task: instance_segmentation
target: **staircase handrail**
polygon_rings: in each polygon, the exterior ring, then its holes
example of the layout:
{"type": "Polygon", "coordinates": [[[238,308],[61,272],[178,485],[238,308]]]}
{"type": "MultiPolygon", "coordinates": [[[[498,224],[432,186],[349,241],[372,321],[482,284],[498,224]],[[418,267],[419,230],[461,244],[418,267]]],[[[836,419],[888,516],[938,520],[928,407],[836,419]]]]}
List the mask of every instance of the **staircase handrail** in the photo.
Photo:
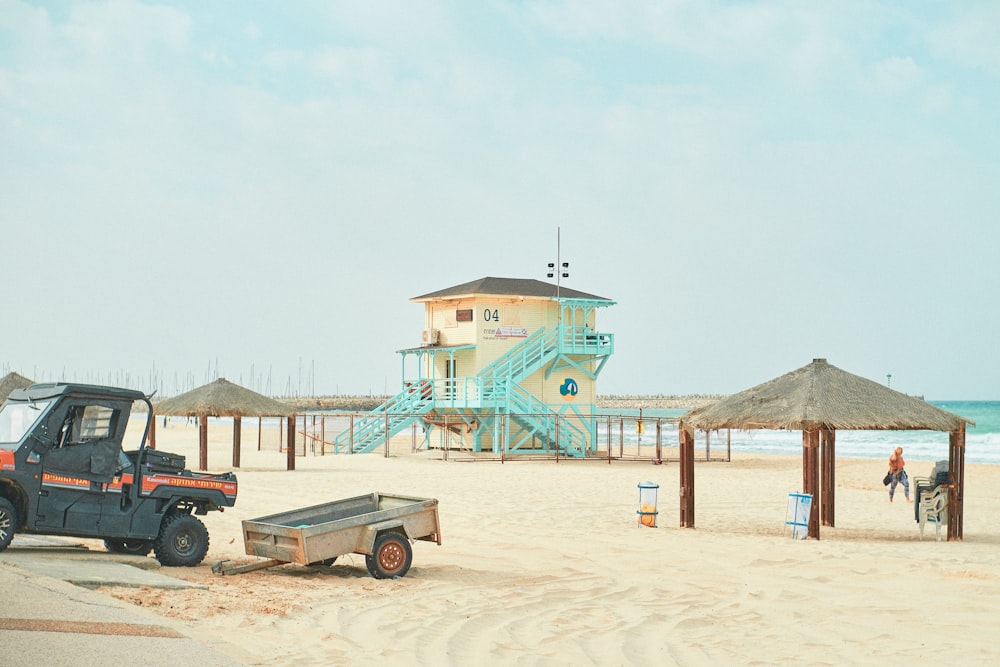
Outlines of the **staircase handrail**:
{"type": "Polygon", "coordinates": [[[558,341],[558,330],[547,331],[542,326],[523,341],[502,355],[480,371],[477,375],[484,378],[493,377],[504,377],[509,378],[516,382],[526,377],[539,368],[557,351],[558,341]]]}
{"type": "Polygon", "coordinates": [[[385,423],[388,415],[390,433],[399,428],[412,418],[429,410],[433,403],[434,387],[431,380],[421,380],[416,383],[407,386],[402,391],[386,400],[383,404],[353,423],[353,443],[351,443],[351,431],[350,427],[334,438],[335,451],[353,444],[352,451],[357,454],[369,451],[378,440],[385,437],[385,423]]]}
{"type": "MultiPolygon", "coordinates": [[[[544,428],[549,439],[554,440],[556,433],[556,427],[554,422],[550,423],[550,418],[557,418],[561,415],[548,405],[520,386],[515,383],[508,390],[508,395],[511,400],[511,412],[515,414],[534,415],[539,415],[543,418],[544,428]]],[[[584,432],[568,420],[560,419],[559,436],[560,443],[566,451],[574,450],[582,454],[587,440],[584,432]]]]}

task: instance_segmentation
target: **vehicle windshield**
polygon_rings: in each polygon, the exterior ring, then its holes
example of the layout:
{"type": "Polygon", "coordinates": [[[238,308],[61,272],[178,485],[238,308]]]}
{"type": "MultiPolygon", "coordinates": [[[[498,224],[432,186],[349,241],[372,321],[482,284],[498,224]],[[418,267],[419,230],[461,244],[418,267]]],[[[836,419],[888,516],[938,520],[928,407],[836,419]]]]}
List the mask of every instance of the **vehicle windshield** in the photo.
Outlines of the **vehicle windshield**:
{"type": "Polygon", "coordinates": [[[49,404],[48,400],[28,403],[8,403],[0,409],[0,449],[14,450],[25,435],[34,425],[44,413],[49,404]]]}

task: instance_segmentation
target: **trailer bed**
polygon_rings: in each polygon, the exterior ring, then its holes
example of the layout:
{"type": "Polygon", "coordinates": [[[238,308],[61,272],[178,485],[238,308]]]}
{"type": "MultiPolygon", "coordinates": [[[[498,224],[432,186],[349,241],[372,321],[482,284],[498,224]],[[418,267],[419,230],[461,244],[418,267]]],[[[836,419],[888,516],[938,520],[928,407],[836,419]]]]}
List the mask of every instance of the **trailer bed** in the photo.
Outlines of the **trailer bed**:
{"type": "Polygon", "coordinates": [[[403,576],[411,558],[409,540],[441,542],[437,500],[377,492],[253,519],[242,522],[246,554],[270,559],[276,563],[292,562],[304,565],[330,563],[339,556],[349,553],[364,554],[372,575],[382,579],[373,570],[372,560],[381,563],[391,576],[403,576]],[[397,571],[406,559],[402,573],[390,574],[397,571]]]}

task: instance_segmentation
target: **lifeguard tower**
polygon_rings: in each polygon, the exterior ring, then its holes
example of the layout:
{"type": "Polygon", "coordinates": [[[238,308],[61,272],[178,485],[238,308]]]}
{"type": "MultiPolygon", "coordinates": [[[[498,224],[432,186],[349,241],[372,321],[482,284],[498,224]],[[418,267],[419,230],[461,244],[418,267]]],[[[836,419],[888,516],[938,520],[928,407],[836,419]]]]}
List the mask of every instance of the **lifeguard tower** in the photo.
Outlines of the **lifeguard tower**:
{"type": "Polygon", "coordinates": [[[369,452],[414,422],[424,426],[424,447],[445,447],[480,452],[535,453],[544,452],[581,457],[596,448],[596,380],[614,351],[614,334],[597,331],[596,309],[616,305],[613,300],[536,280],[487,277],[410,299],[425,306],[425,320],[419,345],[397,351],[402,357],[402,390],[370,413],[358,419],[335,439],[336,451],[369,452]]]}

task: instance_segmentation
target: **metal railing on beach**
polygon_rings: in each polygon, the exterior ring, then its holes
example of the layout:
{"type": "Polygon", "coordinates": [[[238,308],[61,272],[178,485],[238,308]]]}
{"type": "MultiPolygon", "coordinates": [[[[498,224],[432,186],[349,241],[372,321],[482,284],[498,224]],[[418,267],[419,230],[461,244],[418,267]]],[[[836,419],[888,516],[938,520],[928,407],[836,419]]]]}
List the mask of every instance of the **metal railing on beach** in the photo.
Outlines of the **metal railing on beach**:
{"type": "MultiPolygon", "coordinates": [[[[384,413],[377,416],[385,422],[393,423],[398,419],[412,419],[409,427],[394,435],[385,436],[389,431],[381,429],[381,441],[370,452],[381,452],[383,456],[417,454],[449,460],[531,460],[644,461],[667,463],[680,461],[678,426],[679,419],[675,417],[640,417],[610,414],[573,415],[503,414],[489,417],[497,423],[489,425],[496,436],[491,449],[477,451],[472,444],[470,420],[481,415],[439,415],[431,429],[421,424],[421,417],[408,413],[384,413]],[[522,444],[516,447],[504,439],[510,425],[519,421],[536,422],[541,419],[549,421],[545,437],[539,437],[535,446],[522,444]],[[551,446],[552,439],[566,436],[575,446],[586,448],[582,456],[568,456],[564,446],[551,446]],[[581,423],[589,423],[591,438],[586,442],[586,435],[580,428],[581,423]]],[[[306,413],[297,418],[297,456],[353,453],[350,448],[333,440],[331,436],[354,428],[355,424],[372,417],[371,413],[306,413]]],[[[730,431],[696,432],[696,460],[726,462],[731,461],[730,431]]]]}

